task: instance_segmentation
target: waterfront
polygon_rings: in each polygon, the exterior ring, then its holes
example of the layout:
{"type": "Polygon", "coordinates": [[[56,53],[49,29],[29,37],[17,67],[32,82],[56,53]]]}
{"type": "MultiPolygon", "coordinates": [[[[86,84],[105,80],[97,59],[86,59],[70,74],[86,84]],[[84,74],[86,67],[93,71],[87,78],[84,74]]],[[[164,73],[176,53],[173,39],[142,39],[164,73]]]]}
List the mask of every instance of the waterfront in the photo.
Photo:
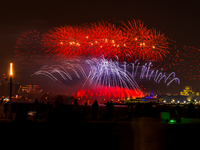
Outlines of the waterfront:
{"type": "Polygon", "coordinates": [[[80,149],[84,148],[89,149],[114,149],[118,150],[129,149],[140,150],[138,149],[159,150],[178,149],[195,148],[198,144],[198,138],[192,138],[199,134],[199,125],[195,124],[165,124],[154,118],[141,117],[143,118],[137,118],[130,121],[97,121],[75,122],[66,121],[50,123],[46,122],[29,122],[17,124],[13,123],[5,122],[0,122],[1,127],[5,130],[3,130],[0,135],[1,142],[0,149],[21,148],[26,148],[31,146],[33,148],[57,148],[57,149],[65,147],[66,148],[80,149]]]}
{"type": "MultiPolygon", "coordinates": [[[[27,112],[33,109],[33,104],[29,103],[12,103],[12,112],[13,118],[12,120],[4,119],[0,119],[0,126],[3,130],[0,134],[0,142],[1,140],[0,149],[21,148],[25,148],[31,146],[35,148],[51,148],[73,147],[73,149],[87,148],[88,149],[126,149],[130,148],[135,150],[142,149],[154,150],[181,149],[198,146],[198,138],[192,138],[199,134],[200,118],[199,119],[200,110],[199,106],[196,106],[195,111],[195,118],[188,118],[189,120],[196,119],[196,122],[167,123],[162,119],[161,112],[169,112],[170,116],[170,119],[174,119],[174,113],[176,105],[157,105],[153,106],[150,115],[146,114],[143,106],[140,116],[136,116],[136,106],[133,107],[134,110],[130,120],[128,117],[128,105],[115,105],[113,111],[113,119],[109,121],[103,119],[106,109],[105,105],[98,106],[98,118],[95,120],[92,119],[92,106],[90,105],[86,106],[86,110],[87,114],[85,119],[81,118],[81,112],[86,105],[78,105],[75,109],[73,105],[63,105],[63,110],[59,117],[53,120],[48,120],[46,115],[48,114],[45,110],[41,110],[37,121],[35,121],[32,115],[25,114],[27,115],[26,120],[17,120],[15,117],[20,108],[26,108],[27,112]],[[13,143],[9,145],[9,141],[13,143]]],[[[188,107],[188,105],[181,105],[181,117],[187,119],[188,107]]],[[[45,104],[39,106],[45,108],[45,104]]],[[[52,110],[54,105],[50,105],[52,110]]]]}

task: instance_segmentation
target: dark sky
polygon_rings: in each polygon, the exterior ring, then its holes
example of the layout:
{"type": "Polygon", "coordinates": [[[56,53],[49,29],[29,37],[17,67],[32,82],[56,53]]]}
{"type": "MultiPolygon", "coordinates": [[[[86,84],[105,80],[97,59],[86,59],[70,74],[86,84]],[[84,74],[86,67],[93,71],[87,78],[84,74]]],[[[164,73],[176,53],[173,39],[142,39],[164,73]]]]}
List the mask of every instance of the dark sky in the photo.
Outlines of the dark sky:
{"type": "MultiPolygon", "coordinates": [[[[14,81],[18,81],[22,84],[31,84],[37,80],[36,78],[31,78],[30,76],[37,68],[31,70],[31,69],[23,65],[14,56],[14,50],[15,44],[20,34],[20,33],[32,30],[43,31],[45,32],[54,27],[58,27],[62,25],[80,25],[84,23],[94,22],[102,20],[114,19],[125,21],[135,19],[139,19],[143,21],[145,26],[149,28],[155,28],[176,41],[178,45],[183,46],[181,45],[192,46],[200,49],[200,41],[199,43],[200,35],[200,2],[190,1],[156,1],[112,0],[104,0],[98,1],[92,0],[88,1],[84,0],[70,0],[72,1],[64,0],[0,0],[0,57],[1,55],[0,64],[0,74],[9,72],[8,71],[10,61],[14,62],[15,74],[14,81]]],[[[194,87],[194,88],[199,88],[196,82],[190,82],[186,83],[185,81],[179,86],[174,83],[172,88],[165,88],[167,92],[179,92],[186,84],[194,87]]],[[[50,85],[50,82],[45,83],[50,85]]]]}

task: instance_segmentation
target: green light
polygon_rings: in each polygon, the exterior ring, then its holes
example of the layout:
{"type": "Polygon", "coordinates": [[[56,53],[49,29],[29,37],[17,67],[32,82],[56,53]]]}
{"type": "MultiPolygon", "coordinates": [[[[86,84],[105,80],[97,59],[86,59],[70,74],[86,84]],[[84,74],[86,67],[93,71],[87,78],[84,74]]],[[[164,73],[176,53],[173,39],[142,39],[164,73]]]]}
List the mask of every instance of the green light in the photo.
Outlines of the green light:
{"type": "Polygon", "coordinates": [[[168,122],[173,123],[177,122],[175,121],[177,120],[171,120],[168,122]]]}
{"type": "Polygon", "coordinates": [[[166,119],[170,120],[170,113],[168,112],[161,112],[161,118],[162,120],[166,120],[166,119]]]}

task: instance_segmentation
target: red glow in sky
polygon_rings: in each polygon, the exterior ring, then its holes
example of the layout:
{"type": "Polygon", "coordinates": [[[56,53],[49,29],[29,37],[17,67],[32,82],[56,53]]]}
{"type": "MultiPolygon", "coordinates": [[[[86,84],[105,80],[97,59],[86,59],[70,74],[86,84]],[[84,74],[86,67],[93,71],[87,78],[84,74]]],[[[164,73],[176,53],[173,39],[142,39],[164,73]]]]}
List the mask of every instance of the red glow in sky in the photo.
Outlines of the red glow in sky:
{"type": "Polygon", "coordinates": [[[140,90],[136,89],[131,89],[119,87],[118,86],[112,87],[102,86],[104,87],[100,87],[93,89],[89,90],[83,89],[79,90],[76,95],[77,98],[88,99],[103,99],[105,98],[117,100],[119,99],[121,100],[129,98],[129,99],[133,99],[137,97],[143,97],[144,95],[140,90]]]}

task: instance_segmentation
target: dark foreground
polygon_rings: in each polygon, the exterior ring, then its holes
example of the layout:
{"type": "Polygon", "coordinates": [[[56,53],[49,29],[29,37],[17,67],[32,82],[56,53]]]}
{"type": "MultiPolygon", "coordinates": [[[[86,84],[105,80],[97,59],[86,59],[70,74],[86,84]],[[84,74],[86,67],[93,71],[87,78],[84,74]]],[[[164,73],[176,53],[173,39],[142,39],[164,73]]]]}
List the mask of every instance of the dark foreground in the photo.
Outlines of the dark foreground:
{"type": "MultiPolygon", "coordinates": [[[[51,120],[53,119],[48,120],[45,118],[32,121],[29,115],[27,120],[0,120],[0,149],[49,149],[86,149],[109,150],[113,149],[117,150],[121,149],[146,150],[157,150],[188,149],[199,149],[199,134],[200,136],[199,124],[172,124],[162,123],[159,117],[159,112],[154,110],[152,116],[148,116],[143,115],[137,117],[133,116],[131,120],[121,119],[117,119],[110,121],[106,121],[102,119],[92,120],[89,118],[84,120],[71,118],[70,116],[74,117],[73,110],[68,108],[62,118],[51,120]]],[[[121,113],[126,116],[126,108],[114,108],[115,117],[121,113]]],[[[99,113],[103,112],[102,107],[99,113]]],[[[165,110],[170,110],[169,107],[165,110]]]]}
{"type": "Polygon", "coordinates": [[[160,123],[159,121],[153,118],[145,118],[141,117],[131,121],[119,121],[115,122],[109,121],[104,122],[102,121],[80,122],[56,122],[52,123],[46,122],[22,122],[18,123],[14,122],[0,122],[1,129],[0,136],[0,149],[12,149],[10,148],[19,149],[17,148],[24,149],[47,149],[51,148],[62,149],[92,149],[102,150],[113,149],[117,150],[122,149],[131,149],[138,150],[142,149],[151,150],[191,149],[198,148],[199,146],[199,125],[193,124],[172,124],[174,125],[160,123]]]}

